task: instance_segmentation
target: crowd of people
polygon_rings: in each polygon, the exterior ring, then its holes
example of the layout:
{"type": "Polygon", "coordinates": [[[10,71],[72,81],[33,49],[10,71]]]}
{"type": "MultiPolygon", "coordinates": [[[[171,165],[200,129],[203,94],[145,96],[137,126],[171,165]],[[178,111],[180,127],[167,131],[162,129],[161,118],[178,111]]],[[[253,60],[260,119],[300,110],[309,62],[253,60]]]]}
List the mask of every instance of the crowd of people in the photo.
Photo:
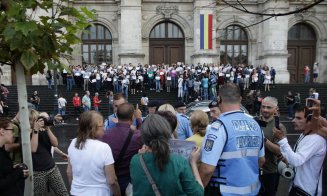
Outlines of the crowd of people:
{"type": "MultiPolygon", "coordinates": [[[[192,113],[190,117],[186,116],[186,105],[182,100],[173,106],[146,99],[146,95],[142,95],[142,101],[148,106],[138,108],[129,103],[123,92],[107,94],[112,105],[112,114],[104,117],[96,110],[96,105],[92,108],[89,90],[81,99],[77,93],[73,99],[75,111],[79,117],[77,134],[69,146],[67,155],[58,148],[58,139],[52,131],[53,122],[47,113],[37,111],[35,104],[40,104],[36,91],[31,98],[34,109],[30,108],[31,143],[34,183],[34,195],[47,195],[50,189],[57,195],[136,195],[277,195],[279,178],[284,175],[279,172],[279,164],[284,162],[288,169],[292,165],[295,176],[291,179],[289,195],[323,195],[323,188],[326,184],[323,177],[322,164],[326,156],[327,120],[320,116],[320,107],[319,94],[312,89],[305,108],[300,102],[292,105],[292,122],[295,130],[301,134],[293,150],[290,146],[286,136],[287,131],[284,125],[278,121],[278,99],[269,96],[261,98],[257,116],[254,117],[240,110],[241,102],[241,91],[239,83],[228,82],[220,85],[218,94],[209,105],[211,123],[205,112],[199,110],[192,113]],[[53,159],[53,150],[68,159],[67,174],[70,187],[65,187],[62,176],[53,159]],[[181,155],[171,152],[171,141],[194,142],[193,150],[189,152],[187,159],[181,155]],[[144,116],[141,111],[147,111],[144,116]]],[[[25,164],[16,164],[22,162],[21,147],[19,140],[19,113],[12,121],[0,119],[0,192],[9,195],[23,195],[24,179],[30,174],[25,164]]],[[[59,96],[60,113],[55,120],[59,121],[67,102],[63,97],[59,96]]],[[[95,104],[101,102],[95,93],[93,100],[95,104]]],[[[291,94],[288,99],[296,100],[291,94]]]]}
{"type": "MultiPolygon", "coordinates": [[[[240,86],[241,90],[249,89],[256,90],[258,86],[265,85],[265,91],[270,91],[270,87],[275,85],[276,70],[272,67],[265,65],[261,65],[256,67],[239,64],[233,66],[229,64],[224,65],[208,64],[186,65],[182,63],[171,65],[157,64],[159,65],[143,65],[139,64],[136,66],[131,64],[119,65],[109,65],[104,63],[97,66],[96,65],[70,66],[68,70],[64,70],[60,76],[62,78],[63,84],[67,86],[67,91],[71,91],[73,84],[83,89],[84,91],[89,90],[93,92],[98,92],[102,89],[116,93],[123,93],[128,100],[128,93],[133,94],[147,90],[152,90],[156,92],[160,92],[164,90],[169,92],[173,89],[178,89],[178,98],[184,102],[187,102],[198,99],[208,100],[217,97],[218,88],[229,80],[240,86]]],[[[53,77],[49,71],[45,74],[48,81],[48,88],[51,88],[53,77]]]]}

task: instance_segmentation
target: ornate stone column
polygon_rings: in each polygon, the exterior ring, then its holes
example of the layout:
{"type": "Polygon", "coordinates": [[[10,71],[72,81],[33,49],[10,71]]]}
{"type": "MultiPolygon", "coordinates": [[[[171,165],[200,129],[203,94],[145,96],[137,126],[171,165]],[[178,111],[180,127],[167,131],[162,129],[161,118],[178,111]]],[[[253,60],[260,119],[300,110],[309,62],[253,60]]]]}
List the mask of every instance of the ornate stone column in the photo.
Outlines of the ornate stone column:
{"type": "MultiPolygon", "coordinates": [[[[284,16],[282,17],[272,18],[262,23],[262,40],[261,64],[266,63],[269,67],[273,67],[277,70],[276,79],[276,83],[289,83],[290,76],[287,68],[288,53],[287,49],[288,31],[288,16],[284,16]]],[[[289,5],[288,1],[267,1],[264,3],[262,13],[284,13],[289,11],[289,5]]],[[[268,18],[265,15],[263,19],[268,18]]]]}
{"type": "Polygon", "coordinates": [[[142,49],[142,27],[141,22],[142,24],[141,7],[141,0],[121,0],[120,11],[120,26],[119,24],[120,32],[119,39],[120,51],[118,55],[120,64],[126,64],[131,63],[136,66],[138,63],[143,63],[145,56],[142,49]]]}

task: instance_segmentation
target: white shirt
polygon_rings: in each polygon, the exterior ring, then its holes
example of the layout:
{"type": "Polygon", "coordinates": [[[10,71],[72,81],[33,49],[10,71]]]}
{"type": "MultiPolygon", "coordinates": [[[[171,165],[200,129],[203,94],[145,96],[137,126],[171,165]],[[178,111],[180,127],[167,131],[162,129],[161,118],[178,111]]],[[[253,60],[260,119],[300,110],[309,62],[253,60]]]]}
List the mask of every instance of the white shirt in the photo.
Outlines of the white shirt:
{"type": "Polygon", "coordinates": [[[183,87],[183,80],[184,79],[180,78],[178,80],[178,87],[181,88],[183,87]]]}
{"type": "Polygon", "coordinates": [[[61,108],[66,106],[67,102],[65,98],[61,97],[58,99],[58,108],[61,108]]]}
{"type": "Polygon", "coordinates": [[[281,152],[284,158],[286,158],[289,163],[295,167],[295,173],[296,171],[295,177],[293,181],[293,184],[299,187],[310,194],[310,195],[314,195],[316,191],[317,185],[320,175],[320,170],[325,157],[326,151],[326,140],[322,137],[316,134],[306,135],[305,137],[302,133],[299,139],[297,147],[295,153],[292,149],[288,143],[287,137],[283,139],[278,142],[281,152]]]}
{"type": "Polygon", "coordinates": [[[106,196],[111,196],[111,191],[108,184],[107,179],[105,175],[104,166],[110,165],[114,163],[114,161],[111,149],[108,144],[104,143],[100,141],[91,139],[87,139],[85,145],[82,150],[75,148],[76,138],[72,140],[72,141],[68,149],[68,154],[70,162],[72,168],[73,178],[70,192],[72,195],[85,196],[97,195],[106,196]]]}

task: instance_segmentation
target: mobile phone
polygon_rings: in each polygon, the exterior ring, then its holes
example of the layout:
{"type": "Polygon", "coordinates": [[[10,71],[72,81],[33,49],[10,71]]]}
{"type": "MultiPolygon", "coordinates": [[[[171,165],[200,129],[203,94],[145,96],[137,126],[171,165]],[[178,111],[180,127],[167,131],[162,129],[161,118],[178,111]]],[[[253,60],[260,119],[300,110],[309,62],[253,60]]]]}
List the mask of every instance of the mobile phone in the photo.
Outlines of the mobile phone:
{"type": "Polygon", "coordinates": [[[274,116],[275,123],[275,127],[278,129],[280,129],[279,124],[280,124],[280,120],[279,116],[274,116]]]}
{"type": "Polygon", "coordinates": [[[138,106],[138,102],[136,105],[136,109],[140,108],[138,106]]]}

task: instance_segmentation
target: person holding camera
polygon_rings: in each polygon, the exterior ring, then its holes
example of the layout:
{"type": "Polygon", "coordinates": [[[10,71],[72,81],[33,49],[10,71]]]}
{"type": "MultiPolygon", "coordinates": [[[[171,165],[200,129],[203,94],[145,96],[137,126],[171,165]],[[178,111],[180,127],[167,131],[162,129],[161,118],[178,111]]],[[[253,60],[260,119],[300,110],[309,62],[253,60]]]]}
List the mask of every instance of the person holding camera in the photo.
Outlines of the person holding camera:
{"type": "Polygon", "coordinates": [[[322,166],[326,153],[326,141],[321,135],[317,134],[318,130],[317,129],[313,129],[314,125],[312,121],[311,123],[312,118],[317,118],[316,116],[312,117],[312,114],[308,114],[307,108],[301,106],[295,109],[295,116],[292,122],[295,130],[302,132],[296,143],[294,147],[294,152],[291,148],[285,135],[280,129],[274,128],[273,132],[275,137],[279,140],[278,142],[282,154],[287,160],[289,164],[295,167],[295,176],[292,181],[289,196],[304,195],[316,195],[318,190],[320,189],[319,184],[321,184],[320,179],[321,170],[322,166]]]}
{"type": "Polygon", "coordinates": [[[262,129],[264,134],[265,154],[265,162],[262,168],[263,172],[260,178],[261,184],[260,195],[265,196],[274,196],[278,188],[279,178],[279,174],[277,170],[277,163],[280,158],[282,158],[279,147],[276,140],[273,136],[273,128],[278,127],[286,134],[286,129],[284,125],[279,122],[279,116],[277,116],[278,112],[278,101],[276,98],[268,96],[263,99],[260,110],[260,116],[255,118],[259,123],[262,129]]]}
{"type": "Polygon", "coordinates": [[[31,134],[31,147],[33,164],[34,176],[34,195],[48,195],[49,187],[54,191],[55,195],[62,196],[68,196],[68,192],[66,188],[62,177],[59,170],[54,161],[52,155],[51,151],[51,147],[58,147],[58,141],[56,137],[52,132],[49,126],[50,122],[45,115],[40,115],[36,110],[31,110],[29,117],[32,129],[31,134]]]}
{"type": "Polygon", "coordinates": [[[14,165],[8,153],[5,149],[5,144],[10,144],[14,141],[13,134],[14,129],[13,128],[10,120],[1,118],[0,121],[0,163],[1,161],[0,168],[0,191],[1,195],[11,195],[20,196],[24,195],[24,186],[21,185],[24,184],[24,179],[29,176],[29,171],[26,165],[22,163],[14,165]]]}

